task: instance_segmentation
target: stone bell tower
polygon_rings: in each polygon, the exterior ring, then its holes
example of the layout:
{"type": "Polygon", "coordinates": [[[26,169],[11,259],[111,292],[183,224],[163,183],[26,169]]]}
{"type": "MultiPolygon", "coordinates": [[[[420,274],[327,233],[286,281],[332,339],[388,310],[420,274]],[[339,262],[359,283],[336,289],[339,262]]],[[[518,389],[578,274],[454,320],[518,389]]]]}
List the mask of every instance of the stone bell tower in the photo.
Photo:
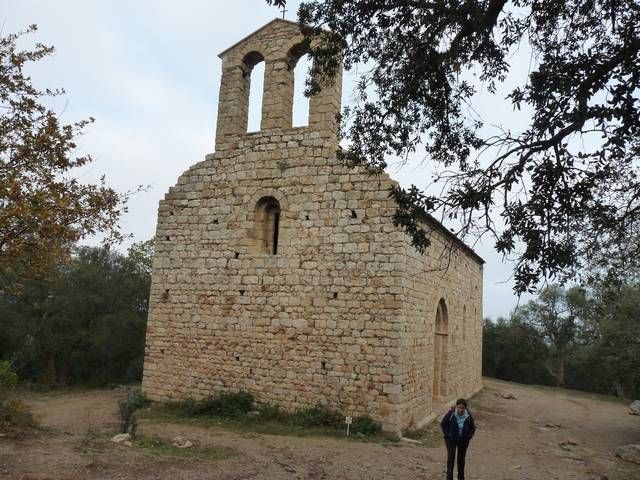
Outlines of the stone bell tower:
{"type": "MultiPolygon", "coordinates": [[[[235,147],[238,138],[247,134],[248,111],[251,71],[259,63],[265,61],[264,87],[260,130],[264,132],[291,129],[294,89],[294,69],[298,61],[306,52],[298,24],[290,21],[276,19],[218,55],[222,60],[222,71],[216,137],[216,151],[235,147]]],[[[340,113],[341,87],[341,76],[337,77],[332,85],[325,85],[321,92],[310,99],[308,128],[326,138],[335,137],[336,127],[336,115],[340,113]]]]}
{"type": "Polygon", "coordinates": [[[146,342],[143,391],[153,400],[201,398],[223,391],[249,391],[258,401],[274,403],[291,410],[320,404],[353,416],[368,414],[390,431],[419,425],[436,414],[440,402],[474,392],[481,386],[482,260],[433,218],[423,219],[433,244],[427,257],[419,254],[392,221],[396,206],[388,193],[394,182],[385,174],[373,177],[360,170],[347,168],[337,160],[336,116],[340,111],[341,78],[310,99],[308,127],[292,127],[293,69],[306,50],[297,24],[277,18],[220,54],[222,68],[215,150],[183,173],[159,204],[146,342]],[[257,62],[266,62],[260,131],[247,133],[250,74],[257,62]],[[453,245],[453,255],[443,255],[453,245]]]}

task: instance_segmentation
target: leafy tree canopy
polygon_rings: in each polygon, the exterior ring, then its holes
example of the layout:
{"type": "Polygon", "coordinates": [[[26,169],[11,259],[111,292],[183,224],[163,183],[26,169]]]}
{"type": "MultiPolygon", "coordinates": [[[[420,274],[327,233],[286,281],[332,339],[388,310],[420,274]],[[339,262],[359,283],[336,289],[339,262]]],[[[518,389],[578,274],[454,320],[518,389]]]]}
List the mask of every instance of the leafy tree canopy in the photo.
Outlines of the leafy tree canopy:
{"type": "Polygon", "coordinates": [[[151,275],[154,250],[155,238],[150,239],[132,244],[128,250],[128,257],[130,261],[141,274],[151,275]]]}
{"type": "Polygon", "coordinates": [[[559,385],[565,385],[565,365],[571,349],[576,342],[581,324],[584,320],[587,303],[584,292],[581,288],[575,287],[567,291],[555,285],[551,285],[542,289],[537,299],[531,301],[515,310],[512,318],[520,324],[527,325],[537,330],[549,346],[550,354],[548,358],[540,359],[559,385]]]}
{"type": "Polygon", "coordinates": [[[63,90],[37,89],[25,73],[25,67],[31,62],[36,62],[53,53],[53,48],[39,44],[31,51],[19,51],[16,44],[21,35],[36,31],[35,24],[24,32],[0,36],[0,272],[5,274],[8,267],[41,272],[49,268],[52,260],[64,254],[68,246],[78,240],[100,231],[105,232],[109,238],[118,240],[121,236],[117,228],[117,221],[124,208],[126,197],[107,187],[103,179],[96,185],[80,183],[72,174],[73,170],[91,162],[91,156],[74,156],[76,138],[93,119],[85,120],[71,124],[61,124],[57,115],[43,104],[46,99],[64,94],[63,90]]]}
{"type": "Polygon", "coordinates": [[[606,393],[628,398],[637,398],[640,394],[640,366],[637,360],[640,355],[640,283],[634,281],[622,284],[617,279],[612,283],[600,280],[594,284],[565,290],[555,285],[548,285],[536,298],[517,308],[508,319],[499,319],[495,322],[485,320],[483,334],[483,374],[511,381],[552,385],[564,385],[570,388],[606,393]]]}
{"type": "MultiPolygon", "coordinates": [[[[349,164],[362,165],[377,173],[386,167],[389,158],[418,154],[445,167],[436,179],[444,187],[438,196],[414,187],[391,192],[398,204],[394,220],[410,234],[417,249],[424,250],[430,243],[418,220],[423,210],[459,221],[458,235],[493,235],[497,252],[516,257],[515,278],[517,293],[533,289],[541,278],[573,274],[594,253],[621,245],[639,225],[640,209],[639,153],[640,147],[640,36],[640,4],[634,0],[511,0],[452,1],[378,0],[311,0],[301,3],[298,15],[310,45],[315,79],[332,78],[340,64],[334,59],[341,57],[347,70],[362,64],[372,67],[358,77],[355,106],[343,114],[343,134],[350,145],[339,153],[349,164]],[[523,46],[532,49],[532,67],[528,78],[506,96],[515,108],[529,112],[528,125],[520,131],[490,127],[472,113],[479,83],[494,95],[510,71],[509,57],[523,46]]],[[[319,84],[308,80],[308,93],[312,94],[319,84]]],[[[280,7],[286,0],[266,0],[280,7]]]]}
{"type": "MultiPolygon", "coordinates": [[[[52,264],[48,270],[36,277],[21,276],[18,280],[23,286],[17,295],[0,283],[0,359],[12,359],[21,378],[53,384],[85,382],[99,384],[115,381],[139,380],[141,375],[150,284],[149,261],[149,241],[133,245],[126,256],[105,247],[73,247],[68,261],[52,264]]],[[[12,279],[7,279],[12,284],[16,282],[12,279]]]]}

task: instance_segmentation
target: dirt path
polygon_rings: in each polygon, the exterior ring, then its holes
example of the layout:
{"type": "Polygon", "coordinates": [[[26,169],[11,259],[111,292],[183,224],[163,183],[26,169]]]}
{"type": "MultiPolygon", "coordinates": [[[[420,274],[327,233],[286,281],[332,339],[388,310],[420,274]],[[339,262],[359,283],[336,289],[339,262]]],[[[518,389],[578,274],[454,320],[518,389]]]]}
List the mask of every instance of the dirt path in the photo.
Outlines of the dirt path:
{"type": "MultiPolygon", "coordinates": [[[[139,448],[118,446],[110,443],[107,437],[117,429],[117,402],[125,394],[112,391],[95,391],[61,395],[33,395],[25,399],[48,431],[19,438],[0,437],[0,478],[39,480],[50,479],[226,479],[443,479],[444,448],[441,442],[435,447],[402,443],[373,443],[326,437],[292,437],[239,433],[219,428],[140,421],[139,433],[148,436],[156,435],[168,440],[179,434],[193,441],[198,447],[232,451],[222,459],[182,458],[166,455],[150,455],[139,448]]],[[[578,478],[583,479],[636,480],[640,477],[640,466],[617,460],[612,453],[619,444],[640,443],[640,418],[627,415],[625,405],[589,395],[559,390],[523,386],[486,379],[484,390],[471,401],[470,406],[479,427],[468,453],[468,480],[526,479],[541,480],[578,478]],[[495,394],[512,393],[517,399],[505,399],[495,394]]]]}

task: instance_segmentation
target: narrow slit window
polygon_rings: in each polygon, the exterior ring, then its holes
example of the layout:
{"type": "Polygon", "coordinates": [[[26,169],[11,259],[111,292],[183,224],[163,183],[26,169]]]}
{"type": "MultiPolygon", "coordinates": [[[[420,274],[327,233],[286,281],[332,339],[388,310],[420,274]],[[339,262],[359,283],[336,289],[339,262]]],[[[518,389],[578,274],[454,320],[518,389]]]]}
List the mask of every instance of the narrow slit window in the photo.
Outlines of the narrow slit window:
{"type": "Polygon", "coordinates": [[[279,209],[273,213],[273,225],[272,242],[271,248],[273,256],[277,254],[278,242],[279,225],[280,217],[280,213],[279,209]]]}
{"type": "Polygon", "coordinates": [[[463,329],[462,333],[462,337],[463,341],[466,341],[467,337],[467,326],[468,328],[467,321],[466,306],[463,306],[462,323],[462,329],[463,329]]]}
{"type": "Polygon", "coordinates": [[[256,209],[256,217],[255,234],[257,253],[275,255],[278,253],[281,210],[278,201],[272,197],[263,197],[258,203],[256,209]]]}

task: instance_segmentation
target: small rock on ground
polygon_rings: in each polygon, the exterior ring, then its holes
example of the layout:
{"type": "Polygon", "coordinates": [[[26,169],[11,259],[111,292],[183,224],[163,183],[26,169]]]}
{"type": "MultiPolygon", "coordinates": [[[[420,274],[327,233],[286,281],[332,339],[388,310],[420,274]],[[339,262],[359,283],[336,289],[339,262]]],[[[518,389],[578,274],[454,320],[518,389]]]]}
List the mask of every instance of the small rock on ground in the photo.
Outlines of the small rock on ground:
{"type": "Polygon", "coordinates": [[[423,443],[417,440],[405,437],[401,437],[400,440],[403,442],[414,444],[421,444],[423,443]]]}
{"type": "Polygon", "coordinates": [[[577,446],[578,444],[578,442],[574,440],[570,439],[567,439],[567,440],[560,442],[559,446],[560,445],[565,445],[569,446],[569,445],[573,446],[577,446]]]}
{"type": "Polygon", "coordinates": [[[131,439],[130,434],[126,433],[120,433],[122,434],[118,434],[111,438],[111,442],[118,444],[124,444],[122,443],[127,442],[131,443],[130,440],[131,439]]]}
{"type": "Polygon", "coordinates": [[[183,449],[190,448],[194,445],[193,444],[190,440],[186,439],[185,440],[182,436],[178,435],[172,439],[172,444],[174,447],[183,449]]]}
{"type": "Polygon", "coordinates": [[[640,464],[640,444],[630,444],[619,447],[615,452],[615,455],[620,458],[626,461],[638,464],[640,464]]]}

